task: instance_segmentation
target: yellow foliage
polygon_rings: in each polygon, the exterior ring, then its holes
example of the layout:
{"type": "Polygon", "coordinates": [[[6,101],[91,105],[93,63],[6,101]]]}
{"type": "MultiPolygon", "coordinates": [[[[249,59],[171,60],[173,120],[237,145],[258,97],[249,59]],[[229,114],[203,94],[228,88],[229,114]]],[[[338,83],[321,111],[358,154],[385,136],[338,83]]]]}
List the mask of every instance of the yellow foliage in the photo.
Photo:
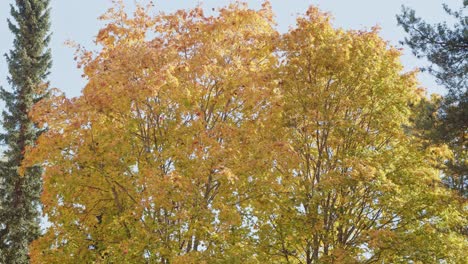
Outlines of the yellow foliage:
{"type": "Polygon", "coordinates": [[[95,39],[103,48],[96,54],[81,50],[80,62],[89,81],[79,98],[70,99],[58,94],[36,105],[32,118],[49,129],[39,138],[37,146],[28,153],[24,164],[41,164],[45,167],[43,200],[45,213],[51,225],[46,234],[31,245],[32,263],[356,263],[365,259],[388,262],[427,261],[429,256],[445,260],[457,259],[468,245],[455,230],[463,221],[463,204],[449,200],[454,197],[438,184],[437,172],[429,161],[450,155],[444,148],[436,147],[424,152],[417,147],[419,143],[404,131],[410,115],[409,103],[418,94],[415,73],[402,74],[398,51],[379,37],[377,28],[367,31],[348,31],[332,28],[329,15],[312,6],[297,22],[297,26],[284,35],[276,32],[270,4],[266,0],[260,10],[250,10],[246,4],[236,3],[220,9],[217,16],[206,16],[201,8],[151,16],[140,5],[132,18],[126,14],[121,3],[101,17],[110,21],[95,39]],[[423,241],[430,234],[432,242],[423,241]]]}

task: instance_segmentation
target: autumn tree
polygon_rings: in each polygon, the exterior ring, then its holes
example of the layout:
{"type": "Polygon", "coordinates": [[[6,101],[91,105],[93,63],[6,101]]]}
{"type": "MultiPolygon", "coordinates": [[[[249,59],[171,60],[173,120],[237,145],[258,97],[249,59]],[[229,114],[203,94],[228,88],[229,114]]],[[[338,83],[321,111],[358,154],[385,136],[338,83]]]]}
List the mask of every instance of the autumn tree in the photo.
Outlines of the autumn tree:
{"type": "Polygon", "coordinates": [[[329,16],[312,7],[305,16],[298,19],[297,26],[284,36],[281,46],[283,62],[280,67],[280,88],[284,113],[277,130],[285,147],[276,156],[269,187],[273,192],[259,200],[256,209],[259,243],[264,261],[275,263],[404,263],[412,262],[435,263],[445,260],[461,263],[466,257],[467,240],[446,228],[459,222],[467,223],[461,206],[450,193],[441,188],[437,170],[432,167],[435,157],[430,153],[423,153],[418,147],[419,143],[404,132],[403,125],[407,124],[411,108],[407,105],[418,98],[414,73],[401,74],[402,66],[399,62],[399,51],[387,45],[378,35],[378,28],[367,31],[347,31],[332,28],[329,16]]]}
{"type": "Polygon", "coordinates": [[[34,263],[118,262],[138,263],[229,262],[250,258],[255,250],[245,245],[251,240],[249,227],[243,224],[247,209],[240,204],[248,192],[250,172],[261,169],[264,164],[254,156],[261,154],[255,132],[256,127],[267,126],[266,117],[271,107],[267,99],[274,97],[272,86],[272,69],[276,62],[273,50],[278,33],[273,29],[269,5],[258,11],[251,10],[239,3],[219,10],[219,16],[205,16],[201,8],[148,18],[143,7],[138,7],[133,18],[129,18],[120,7],[109,11],[102,19],[110,19],[110,23],[98,34],[97,40],[103,47],[102,51],[95,55],[84,52],[83,65],[88,81],[81,97],[73,99],[58,96],[39,105],[34,113],[34,117],[49,128],[31,154],[32,163],[41,161],[46,168],[43,198],[44,211],[52,225],[45,236],[36,241],[32,249],[34,263]],[[156,36],[146,41],[146,32],[156,36]]]}
{"type": "Polygon", "coordinates": [[[81,50],[80,63],[88,80],[81,97],[69,99],[59,94],[37,105],[32,117],[48,129],[27,156],[27,164],[42,164],[45,168],[42,201],[51,226],[32,246],[32,263],[342,263],[417,262],[434,263],[439,260],[456,261],[463,260],[467,242],[449,229],[453,225],[466,224],[461,205],[442,187],[433,165],[439,154],[418,149],[419,142],[406,133],[404,127],[410,114],[408,103],[416,98],[414,73],[402,74],[398,51],[390,47],[378,37],[377,31],[345,31],[332,28],[328,16],[311,7],[306,16],[299,19],[297,28],[282,36],[275,30],[269,3],[265,2],[260,10],[249,9],[246,4],[236,3],[220,9],[217,16],[206,16],[201,8],[150,17],[141,5],[130,18],[119,5],[102,16],[110,22],[99,33],[96,40],[103,48],[96,54],[81,50]]]}
{"type": "Polygon", "coordinates": [[[8,79],[13,91],[1,90],[0,95],[6,104],[6,108],[3,112],[3,127],[5,131],[0,137],[2,143],[6,146],[0,166],[0,263],[29,263],[28,250],[28,244],[40,235],[39,219],[40,197],[42,183],[41,176],[41,170],[39,166],[26,167],[24,175],[19,175],[18,170],[24,158],[26,148],[34,145],[40,131],[28,115],[35,103],[47,95],[47,85],[46,80],[51,64],[51,54],[47,47],[50,40],[49,29],[49,0],[17,0],[15,6],[11,5],[11,14],[13,21],[8,20],[8,25],[15,38],[14,47],[6,56],[10,75],[8,79]]]}

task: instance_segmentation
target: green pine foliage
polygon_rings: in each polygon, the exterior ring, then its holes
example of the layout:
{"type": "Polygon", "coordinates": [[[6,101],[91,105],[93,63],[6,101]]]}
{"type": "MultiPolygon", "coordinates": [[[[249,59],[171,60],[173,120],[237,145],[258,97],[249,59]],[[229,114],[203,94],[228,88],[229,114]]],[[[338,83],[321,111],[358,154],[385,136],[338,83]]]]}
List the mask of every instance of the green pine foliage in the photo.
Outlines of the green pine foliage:
{"type": "Polygon", "coordinates": [[[446,5],[442,6],[447,14],[452,17],[453,23],[444,22],[433,25],[429,24],[417,17],[414,10],[404,7],[402,13],[396,17],[398,22],[409,35],[404,41],[412,50],[415,55],[420,58],[425,58],[432,64],[428,67],[424,68],[436,78],[437,82],[445,87],[449,91],[442,100],[436,99],[426,103],[427,108],[421,118],[425,119],[422,126],[416,128],[427,131],[423,133],[425,138],[436,144],[446,144],[453,153],[453,158],[444,163],[444,182],[451,188],[458,191],[463,197],[468,197],[468,117],[468,18],[465,13],[468,6],[468,0],[463,0],[462,6],[457,10],[452,10],[446,5]]]}
{"type": "Polygon", "coordinates": [[[6,110],[3,111],[3,121],[4,133],[0,137],[5,149],[0,166],[0,263],[29,263],[28,248],[29,243],[40,235],[40,195],[42,187],[41,168],[37,166],[27,168],[23,176],[18,171],[26,150],[29,146],[33,146],[38,136],[41,132],[31,120],[28,115],[33,105],[47,95],[47,83],[45,82],[51,66],[51,53],[47,47],[50,40],[49,0],[16,0],[16,5],[11,5],[11,15],[13,20],[8,20],[9,27],[14,36],[14,47],[6,56],[10,74],[8,80],[12,90],[8,91],[2,88],[0,94],[6,105],[6,110]]]}

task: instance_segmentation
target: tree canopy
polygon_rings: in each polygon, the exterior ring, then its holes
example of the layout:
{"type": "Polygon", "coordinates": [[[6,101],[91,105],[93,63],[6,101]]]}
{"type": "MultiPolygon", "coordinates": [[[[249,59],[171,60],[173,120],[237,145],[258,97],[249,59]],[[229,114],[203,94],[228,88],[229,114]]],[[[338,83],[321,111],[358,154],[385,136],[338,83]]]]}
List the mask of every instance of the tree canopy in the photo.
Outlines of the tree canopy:
{"type": "Polygon", "coordinates": [[[412,112],[411,103],[421,100],[414,72],[403,73],[398,51],[379,38],[377,28],[369,31],[334,29],[330,23],[330,16],[313,7],[297,19],[297,26],[284,35],[276,31],[270,4],[266,1],[260,10],[249,9],[247,4],[237,3],[219,9],[217,15],[209,16],[200,8],[150,16],[141,5],[131,17],[118,5],[101,17],[109,22],[98,34],[96,41],[102,45],[102,50],[94,53],[81,49],[79,59],[88,81],[80,97],[69,99],[59,93],[37,105],[32,113],[34,120],[49,129],[40,138],[37,146],[29,150],[25,164],[42,164],[45,168],[42,201],[51,225],[46,234],[32,244],[32,263],[388,263],[436,263],[443,260],[462,263],[467,257],[467,240],[453,229],[466,224],[466,204],[442,185],[435,164],[441,156],[437,148],[422,148],[423,141],[406,132],[412,112]]]}

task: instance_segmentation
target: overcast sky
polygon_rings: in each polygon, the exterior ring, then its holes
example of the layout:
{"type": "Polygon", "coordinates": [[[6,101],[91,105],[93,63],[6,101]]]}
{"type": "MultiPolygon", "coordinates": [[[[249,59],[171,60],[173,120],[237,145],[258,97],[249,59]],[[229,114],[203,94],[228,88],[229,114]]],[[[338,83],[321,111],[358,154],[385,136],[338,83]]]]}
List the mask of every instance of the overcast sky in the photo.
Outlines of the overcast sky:
{"type": "MultiPolygon", "coordinates": [[[[363,29],[378,25],[382,28],[381,36],[395,46],[399,46],[398,41],[403,39],[405,35],[404,31],[397,25],[395,15],[399,13],[403,4],[416,10],[418,15],[430,22],[447,21],[447,17],[442,9],[442,3],[446,2],[453,7],[461,6],[461,0],[308,0],[273,0],[271,2],[277,19],[278,29],[282,32],[286,32],[290,26],[294,26],[296,14],[303,14],[309,5],[315,5],[324,11],[329,12],[334,16],[334,26],[349,29],[363,29]]],[[[64,45],[64,41],[71,40],[83,45],[88,49],[94,50],[98,48],[93,43],[94,36],[104,24],[96,18],[106,11],[112,4],[110,0],[51,0],[52,15],[51,20],[52,41],[50,46],[52,50],[53,64],[50,77],[51,85],[63,91],[70,97],[79,95],[86,82],[81,77],[81,71],[76,68],[76,64],[73,60],[74,50],[64,45]]],[[[224,6],[231,1],[225,0],[207,0],[203,1],[191,0],[179,1],[155,0],[157,10],[166,12],[193,7],[200,3],[207,9],[224,6]]],[[[13,37],[8,28],[6,20],[9,16],[9,6],[15,0],[0,0],[0,54],[5,54],[12,47],[13,37]]],[[[420,74],[419,79],[422,86],[428,89],[429,93],[445,94],[445,90],[437,85],[432,77],[426,74],[420,74]]],[[[408,71],[424,64],[424,61],[416,59],[406,47],[402,61],[408,71]]],[[[3,55],[0,59],[0,86],[10,88],[6,81],[7,73],[7,66],[3,55]]],[[[257,8],[262,4],[261,0],[247,1],[252,8],[257,8]]],[[[123,0],[130,10],[134,5],[135,0],[123,0]]]]}

